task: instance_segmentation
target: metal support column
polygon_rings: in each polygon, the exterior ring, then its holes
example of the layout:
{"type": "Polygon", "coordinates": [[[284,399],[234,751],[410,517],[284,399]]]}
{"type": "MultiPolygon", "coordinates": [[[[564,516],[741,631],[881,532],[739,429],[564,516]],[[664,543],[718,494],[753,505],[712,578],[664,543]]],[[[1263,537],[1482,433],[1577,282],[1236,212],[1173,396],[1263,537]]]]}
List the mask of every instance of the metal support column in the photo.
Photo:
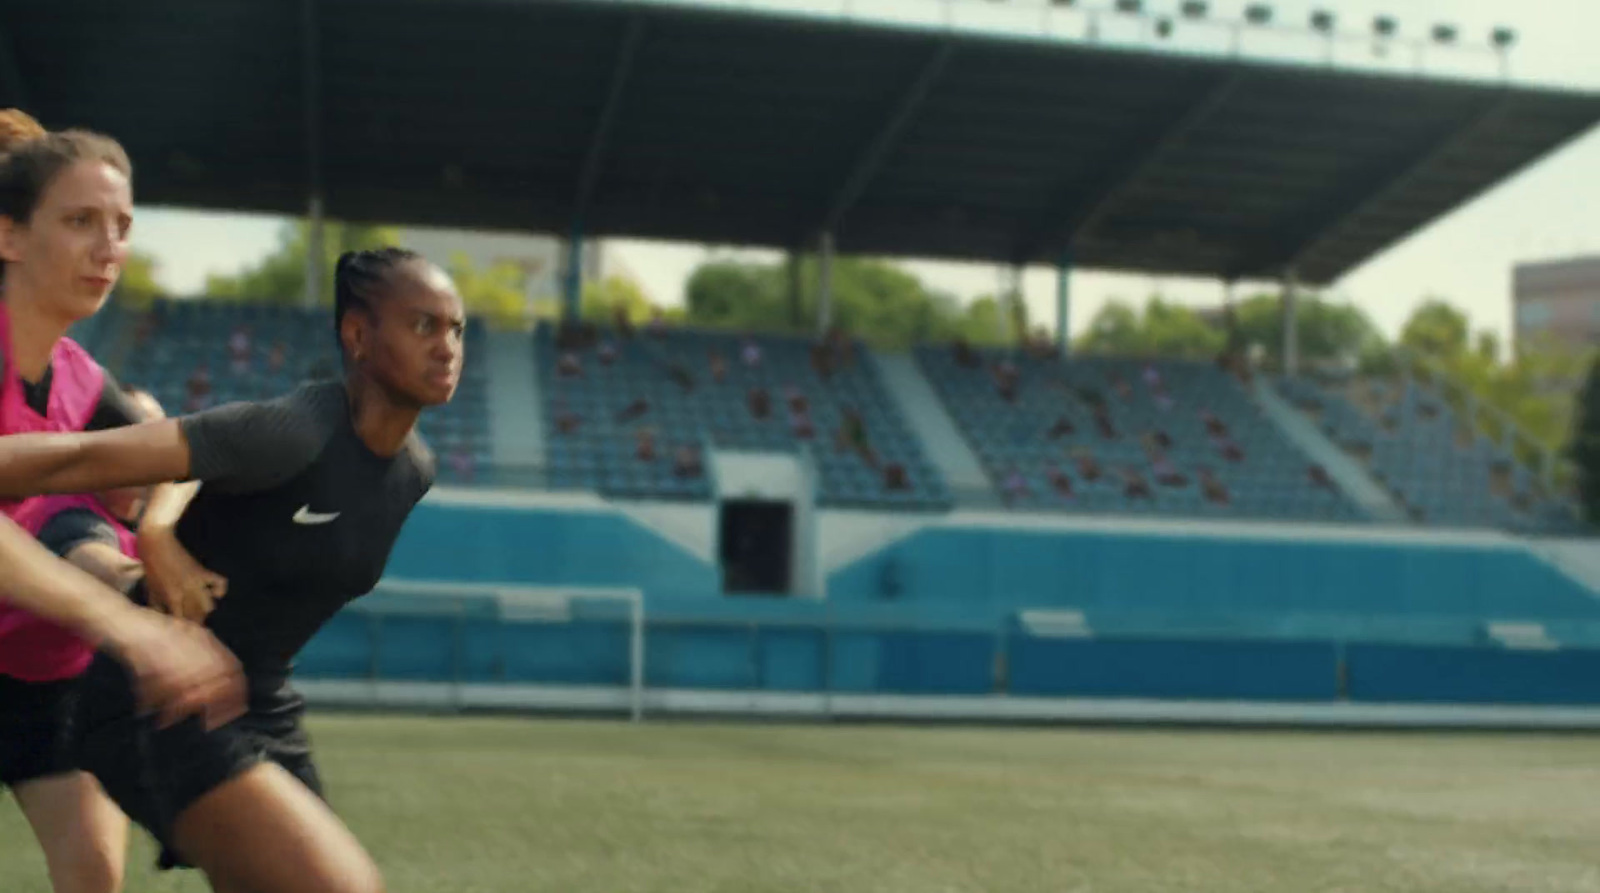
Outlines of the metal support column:
{"type": "Polygon", "coordinates": [[[833,233],[825,231],[819,237],[819,280],[817,322],[818,333],[825,333],[832,324],[832,269],[834,249],[833,233]]]}
{"type": "Polygon", "coordinates": [[[564,281],[561,320],[563,324],[576,324],[581,318],[581,294],[583,279],[583,250],[584,246],[581,225],[574,224],[567,243],[567,255],[564,281]]]}
{"type": "Polygon", "coordinates": [[[1237,313],[1236,281],[1232,279],[1226,279],[1223,283],[1223,318],[1226,349],[1230,354],[1243,351],[1245,347],[1239,328],[1237,313]]]}
{"type": "Polygon", "coordinates": [[[1007,334],[1005,340],[1014,345],[1021,345],[1028,335],[1027,324],[1027,316],[1022,299],[1022,267],[1018,265],[1000,267],[997,272],[998,288],[997,299],[1000,311],[1002,331],[1007,334]]]}
{"type": "Polygon", "coordinates": [[[301,0],[301,104],[302,124],[306,130],[306,191],[309,196],[306,211],[306,306],[313,310],[322,303],[322,284],[326,279],[326,254],[323,248],[322,191],[322,33],[317,16],[317,0],[301,0]]]}
{"type": "Polygon", "coordinates": [[[804,324],[802,295],[803,289],[801,259],[801,252],[798,248],[791,248],[787,255],[786,261],[787,283],[787,300],[791,326],[796,330],[802,329],[804,324]]]}
{"type": "Polygon", "coordinates": [[[1283,281],[1282,346],[1282,371],[1284,375],[1292,377],[1298,374],[1299,359],[1298,354],[1297,307],[1298,299],[1298,276],[1292,268],[1285,272],[1283,281]]]}
{"type": "Polygon", "coordinates": [[[305,307],[314,309],[319,306],[325,276],[323,177],[322,164],[320,39],[318,0],[301,0],[302,84],[303,119],[308,200],[308,230],[304,293],[305,307]]]}
{"type": "Polygon", "coordinates": [[[1057,325],[1056,337],[1059,353],[1064,357],[1070,354],[1070,276],[1072,269],[1071,252],[1064,252],[1058,262],[1056,303],[1057,315],[1057,325]]]}
{"type": "Polygon", "coordinates": [[[314,193],[310,198],[308,209],[308,233],[306,257],[305,284],[303,299],[306,308],[315,310],[320,304],[323,284],[325,280],[325,242],[323,204],[321,196],[314,193]]]}

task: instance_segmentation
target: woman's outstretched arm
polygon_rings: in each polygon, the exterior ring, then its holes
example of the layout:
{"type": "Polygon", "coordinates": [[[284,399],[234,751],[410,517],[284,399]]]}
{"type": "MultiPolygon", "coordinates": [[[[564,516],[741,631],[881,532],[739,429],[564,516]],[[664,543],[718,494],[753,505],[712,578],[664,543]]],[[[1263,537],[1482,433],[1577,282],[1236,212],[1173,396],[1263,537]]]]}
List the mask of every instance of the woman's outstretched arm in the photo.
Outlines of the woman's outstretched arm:
{"type": "Polygon", "coordinates": [[[110,489],[195,479],[228,493],[266,490],[291,478],[316,457],[330,433],[330,411],[342,412],[343,390],[297,393],[270,401],[230,404],[188,416],[92,432],[15,434],[0,437],[0,499],[17,499],[46,494],[92,493],[110,489]]]}
{"type": "Polygon", "coordinates": [[[0,498],[18,499],[42,494],[87,493],[122,487],[148,485],[188,478],[190,467],[190,447],[178,420],[162,420],[95,432],[29,433],[0,436],[0,498]]]}
{"type": "Polygon", "coordinates": [[[143,707],[159,713],[165,723],[193,714],[202,714],[210,726],[224,723],[241,714],[244,706],[243,677],[237,660],[202,627],[166,618],[130,603],[124,596],[52,554],[8,518],[0,517],[0,599],[65,627],[119,659],[133,675],[143,707]]]}

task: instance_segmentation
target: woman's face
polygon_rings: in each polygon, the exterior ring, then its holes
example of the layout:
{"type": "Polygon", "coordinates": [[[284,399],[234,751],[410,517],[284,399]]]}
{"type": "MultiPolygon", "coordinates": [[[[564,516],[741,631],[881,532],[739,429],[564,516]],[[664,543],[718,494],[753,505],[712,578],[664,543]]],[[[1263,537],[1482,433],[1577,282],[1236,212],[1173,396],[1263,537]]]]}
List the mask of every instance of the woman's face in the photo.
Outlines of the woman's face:
{"type": "Polygon", "coordinates": [[[385,298],[377,302],[373,314],[378,324],[369,333],[369,349],[364,360],[368,373],[392,394],[419,408],[447,404],[456,390],[464,360],[465,317],[462,301],[449,277],[430,264],[415,261],[395,270],[384,284],[385,298]]]}
{"type": "Polygon", "coordinates": [[[6,262],[7,294],[27,294],[60,316],[74,321],[92,316],[102,306],[117,281],[127,257],[133,210],[131,187],[128,177],[112,166],[96,160],[84,160],[66,167],[48,184],[29,221],[19,221],[0,216],[0,255],[6,262]]]}

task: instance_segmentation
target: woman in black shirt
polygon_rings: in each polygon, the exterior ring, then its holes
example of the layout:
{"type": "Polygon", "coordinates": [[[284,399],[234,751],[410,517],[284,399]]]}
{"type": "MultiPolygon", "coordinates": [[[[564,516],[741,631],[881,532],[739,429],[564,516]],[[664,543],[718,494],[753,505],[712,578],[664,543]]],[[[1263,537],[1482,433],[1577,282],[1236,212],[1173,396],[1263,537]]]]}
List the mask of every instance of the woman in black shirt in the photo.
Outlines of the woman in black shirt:
{"type": "Polygon", "coordinates": [[[127,678],[116,664],[98,658],[86,676],[80,719],[84,763],[124,811],[161,841],[163,866],[197,865],[217,890],[262,893],[374,893],[383,883],[369,856],[324,802],[300,718],[304,705],[287,683],[291,659],[325,621],[350,600],[374,589],[405,519],[432,484],[435,461],[414,430],[421,409],[448,402],[457,386],[463,358],[464,309],[448,277],[412,252],[388,249],[344,255],[337,266],[335,323],[346,366],[344,382],[315,383],[278,400],[230,405],[183,418],[94,433],[22,435],[0,440],[0,497],[41,492],[89,492],[168,480],[200,480],[200,490],[176,524],[172,534],[201,564],[228,579],[228,591],[205,619],[205,625],[242,660],[251,693],[245,717],[215,731],[191,721],[158,731],[133,710],[127,678]]]}

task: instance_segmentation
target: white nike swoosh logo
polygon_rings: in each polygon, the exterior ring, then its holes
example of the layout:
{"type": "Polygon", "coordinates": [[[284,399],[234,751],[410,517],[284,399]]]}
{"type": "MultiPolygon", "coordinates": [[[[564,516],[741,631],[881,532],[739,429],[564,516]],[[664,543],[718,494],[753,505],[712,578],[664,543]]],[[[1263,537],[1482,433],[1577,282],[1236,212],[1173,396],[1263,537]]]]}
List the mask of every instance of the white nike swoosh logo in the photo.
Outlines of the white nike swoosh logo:
{"type": "Polygon", "coordinates": [[[310,510],[309,504],[302,506],[293,516],[294,523],[305,525],[319,525],[328,523],[339,517],[340,513],[315,513],[310,510]]]}

